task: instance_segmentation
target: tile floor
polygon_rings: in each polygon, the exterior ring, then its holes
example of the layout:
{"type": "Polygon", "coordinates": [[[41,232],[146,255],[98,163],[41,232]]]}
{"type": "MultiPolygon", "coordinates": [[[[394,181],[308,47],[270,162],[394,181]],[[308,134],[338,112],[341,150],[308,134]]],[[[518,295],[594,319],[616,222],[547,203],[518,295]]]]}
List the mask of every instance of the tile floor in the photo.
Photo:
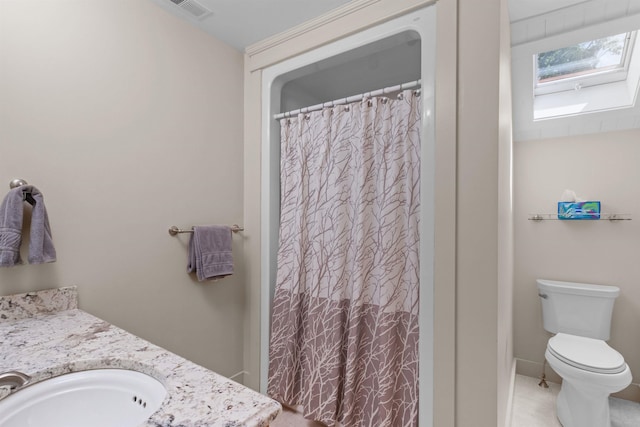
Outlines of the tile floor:
{"type": "MultiPolygon", "coordinates": [[[[520,375],[516,375],[513,401],[511,427],[562,427],[555,416],[555,401],[561,385],[549,382],[549,388],[547,389],[538,386],[539,379],[520,375]]],[[[612,427],[640,427],[640,404],[620,399],[610,398],[612,427]]],[[[281,415],[272,423],[270,427],[324,427],[324,424],[306,420],[301,415],[290,409],[285,409],[281,415]]]]}
{"type": "Polygon", "coordinates": [[[283,407],[283,412],[278,416],[274,422],[270,424],[270,427],[325,427],[325,424],[304,419],[301,414],[287,407],[283,407]]]}
{"type": "MultiPolygon", "coordinates": [[[[555,401],[561,385],[549,382],[549,389],[538,386],[539,379],[520,375],[516,375],[515,387],[513,401],[511,427],[562,427],[555,415],[555,401]]],[[[610,402],[612,427],[640,427],[640,403],[614,398],[610,398],[610,402]]]]}

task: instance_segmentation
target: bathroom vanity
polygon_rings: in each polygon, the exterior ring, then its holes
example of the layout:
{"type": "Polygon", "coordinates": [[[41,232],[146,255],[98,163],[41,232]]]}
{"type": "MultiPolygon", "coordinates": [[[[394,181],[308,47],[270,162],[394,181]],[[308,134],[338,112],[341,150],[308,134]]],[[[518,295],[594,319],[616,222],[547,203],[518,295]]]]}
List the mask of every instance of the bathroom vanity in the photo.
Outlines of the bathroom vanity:
{"type": "Polygon", "coordinates": [[[30,376],[32,384],[72,372],[109,368],[133,370],[152,376],[163,384],[168,392],[161,406],[141,427],[190,427],[229,426],[266,427],[280,413],[281,407],[279,403],[271,399],[114,326],[77,308],[77,292],[75,287],[64,288],[4,297],[0,297],[0,372],[19,371],[30,376]]]}

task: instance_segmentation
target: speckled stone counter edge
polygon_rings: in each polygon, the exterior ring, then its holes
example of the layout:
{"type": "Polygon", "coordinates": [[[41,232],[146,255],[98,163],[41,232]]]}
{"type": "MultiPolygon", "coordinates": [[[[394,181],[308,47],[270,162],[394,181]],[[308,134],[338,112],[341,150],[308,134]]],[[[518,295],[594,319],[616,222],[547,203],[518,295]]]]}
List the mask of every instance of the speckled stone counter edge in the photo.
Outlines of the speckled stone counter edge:
{"type": "Polygon", "coordinates": [[[44,314],[51,314],[59,312],[78,308],[78,295],[76,286],[70,286],[57,289],[52,289],[5,296],[0,296],[0,322],[20,320],[44,314]]]}

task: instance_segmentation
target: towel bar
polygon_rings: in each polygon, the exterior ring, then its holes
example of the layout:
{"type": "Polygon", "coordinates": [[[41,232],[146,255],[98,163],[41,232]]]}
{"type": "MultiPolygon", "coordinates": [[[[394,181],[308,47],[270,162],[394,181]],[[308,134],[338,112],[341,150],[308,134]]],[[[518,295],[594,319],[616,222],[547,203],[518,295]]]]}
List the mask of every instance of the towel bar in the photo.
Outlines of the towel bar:
{"type": "Polygon", "coordinates": [[[13,179],[10,183],[9,185],[10,189],[13,189],[28,184],[25,180],[21,179],[13,179]]]}
{"type": "MultiPolygon", "coordinates": [[[[180,233],[193,233],[193,228],[189,230],[185,230],[181,229],[176,226],[171,226],[168,231],[171,236],[174,236],[180,233]]],[[[234,224],[230,226],[231,231],[235,233],[242,231],[244,231],[244,228],[236,224],[234,224]]]]}

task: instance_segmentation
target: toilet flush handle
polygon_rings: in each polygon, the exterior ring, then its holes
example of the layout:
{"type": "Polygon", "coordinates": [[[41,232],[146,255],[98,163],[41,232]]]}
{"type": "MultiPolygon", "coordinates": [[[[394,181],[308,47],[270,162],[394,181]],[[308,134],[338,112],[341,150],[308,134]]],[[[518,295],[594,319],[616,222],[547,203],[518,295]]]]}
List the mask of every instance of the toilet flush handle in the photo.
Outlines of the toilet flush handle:
{"type": "Polygon", "coordinates": [[[537,295],[541,298],[546,299],[548,298],[548,295],[547,294],[540,293],[537,295]]]}

